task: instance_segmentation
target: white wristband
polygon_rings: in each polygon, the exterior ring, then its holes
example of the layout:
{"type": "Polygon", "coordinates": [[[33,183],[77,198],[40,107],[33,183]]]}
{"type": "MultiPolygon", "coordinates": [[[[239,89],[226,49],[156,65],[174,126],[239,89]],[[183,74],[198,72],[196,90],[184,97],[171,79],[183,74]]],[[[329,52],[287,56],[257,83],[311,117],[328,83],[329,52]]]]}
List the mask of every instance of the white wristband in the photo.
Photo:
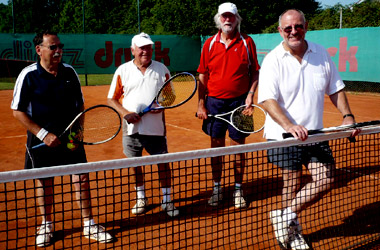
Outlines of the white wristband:
{"type": "Polygon", "coordinates": [[[38,133],[37,133],[36,137],[42,141],[43,141],[45,137],[46,137],[49,132],[43,128],[42,127],[38,133]]]}

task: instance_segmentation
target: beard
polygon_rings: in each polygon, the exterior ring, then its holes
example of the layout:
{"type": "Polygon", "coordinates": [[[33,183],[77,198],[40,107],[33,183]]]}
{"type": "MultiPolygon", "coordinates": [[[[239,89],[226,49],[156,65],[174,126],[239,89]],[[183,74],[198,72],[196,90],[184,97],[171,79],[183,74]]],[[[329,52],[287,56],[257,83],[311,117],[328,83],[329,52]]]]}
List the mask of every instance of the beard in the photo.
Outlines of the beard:
{"type": "Polygon", "coordinates": [[[233,23],[230,22],[226,22],[222,24],[221,27],[223,33],[228,34],[234,33],[236,28],[237,22],[233,23]]]}

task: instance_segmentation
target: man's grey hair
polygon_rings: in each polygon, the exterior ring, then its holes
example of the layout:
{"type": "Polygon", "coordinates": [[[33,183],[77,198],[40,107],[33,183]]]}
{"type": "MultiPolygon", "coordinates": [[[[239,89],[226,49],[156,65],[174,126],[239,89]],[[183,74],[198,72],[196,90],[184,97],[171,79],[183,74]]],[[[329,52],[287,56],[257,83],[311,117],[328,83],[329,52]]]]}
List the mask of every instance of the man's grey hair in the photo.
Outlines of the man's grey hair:
{"type": "Polygon", "coordinates": [[[303,24],[304,24],[306,23],[306,19],[304,14],[301,10],[295,9],[288,9],[284,11],[279,17],[279,21],[278,21],[280,29],[281,27],[282,29],[281,20],[282,18],[284,14],[285,14],[289,11],[294,11],[298,12],[301,16],[303,20],[303,24]]]}
{"type": "MultiPolygon", "coordinates": [[[[220,20],[220,18],[221,14],[217,13],[214,17],[214,21],[216,25],[216,27],[218,30],[222,29],[222,24],[220,20]]],[[[238,14],[240,13],[236,13],[235,17],[236,17],[237,26],[236,27],[238,31],[239,33],[240,31],[240,26],[242,19],[240,15],[238,14]]]]}

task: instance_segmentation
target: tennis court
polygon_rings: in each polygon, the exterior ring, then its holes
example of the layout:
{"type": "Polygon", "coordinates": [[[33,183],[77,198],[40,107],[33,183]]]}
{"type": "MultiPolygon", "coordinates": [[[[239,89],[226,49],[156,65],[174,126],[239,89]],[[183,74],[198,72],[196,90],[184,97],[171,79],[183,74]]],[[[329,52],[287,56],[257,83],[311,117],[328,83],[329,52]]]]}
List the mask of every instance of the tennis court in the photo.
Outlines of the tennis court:
{"type": "MultiPolygon", "coordinates": [[[[268,216],[269,211],[280,206],[281,178],[276,168],[267,163],[265,152],[266,145],[261,148],[251,145],[234,149],[206,150],[209,146],[209,139],[201,130],[201,121],[194,117],[196,106],[196,96],[191,101],[183,106],[166,112],[167,132],[169,151],[174,152],[192,151],[177,155],[170,160],[173,171],[173,197],[181,213],[178,219],[170,219],[159,210],[159,192],[155,161],[165,159],[146,157],[148,162],[118,161],[123,158],[120,135],[112,141],[105,144],[86,148],[89,162],[95,162],[115,159],[105,164],[111,168],[106,171],[97,171],[96,167],[103,168],[95,163],[87,167],[94,167],[90,185],[96,189],[92,190],[95,219],[105,226],[118,240],[108,244],[98,244],[81,237],[80,212],[72,203],[72,189],[68,173],[57,178],[56,217],[56,240],[50,248],[113,248],[152,249],[159,248],[176,249],[181,248],[204,249],[224,247],[228,249],[246,248],[255,249],[276,249],[277,245],[268,216]],[[135,216],[130,214],[130,209],[134,204],[135,193],[130,180],[130,168],[117,168],[122,164],[138,164],[145,165],[147,193],[152,205],[150,210],[145,215],[135,216]],[[232,203],[233,171],[234,153],[246,152],[248,165],[245,177],[244,187],[250,204],[249,208],[241,210],[235,209],[232,203]],[[226,166],[224,172],[225,201],[219,208],[212,208],[207,205],[212,186],[210,160],[214,155],[224,155],[226,166]]],[[[366,239],[377,239],[376,235],[380,233],[380,217],[376,215],[379,210],[379,194],[377,188],[379,184],[379,132],[373,136],[365,135],[355,144],[347,143],[346,138],[330,138],[336,153],[337,164],[341,174],[338,186],[316,204],[306,210],[301,216],[301,224],[307,225],[304,233],[315,249],[355,249],[361,245],[354,245],[366,239]]],[[[12,219],[0,218],[0,248],[34,248],[34,233],[39,222],[34,202],[33,181],[23,181],[0,185],[0,216],[9,215],[12,219]],[[6,204],[8,200],[16,199],[18,195],[25,198],[6,204]],[[2,231],[6,227],[8,232],[2,231]]],[[[3,101],[0,107],[1,115],[0,125],[3,131],[0,146],[1,154],[0,171],[23,170],[26,135],[25,131],[13,117],[10,108],[12,91],[1,91],[0,96],[3,101]]],[[[380,95],[370,94],[348,94],[351,108],[356,117],[357,122],[380,119],[378,108],[380,103],[380,95]]],[[[87,107],[106,102],[107,86],[83,87],[87,107]]],[[[341,115],[326,98],[325,127],[341,124],[341,115]]],[[[264,142],[262,132],[248,137],[248,143],[264,142]]]]}

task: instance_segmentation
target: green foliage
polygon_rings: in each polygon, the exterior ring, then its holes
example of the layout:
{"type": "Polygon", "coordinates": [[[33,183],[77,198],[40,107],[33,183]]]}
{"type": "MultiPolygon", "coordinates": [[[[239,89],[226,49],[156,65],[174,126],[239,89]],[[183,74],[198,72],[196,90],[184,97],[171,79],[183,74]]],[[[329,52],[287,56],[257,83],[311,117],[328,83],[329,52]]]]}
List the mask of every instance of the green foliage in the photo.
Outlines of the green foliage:
{"type": "MultiPolygon", "coordinates": [[[[12,33],[14,27],[15,33],[34,33],[43,29],[49,28],[61,33],[81,33],[110,34],[136,34],[139,30],[156,35],[166,35],[170,34],[194,36],[215,34],[216,30],[213,18],[217,11],[219,4],[223,1],[204,0],[90,0],[9,0],[8,5],[0,4],[0,33],[12,33]],[[15,24],[13,28],[13,20],[15,24]]],[[[343,21],[343,28],[380,26],[380,2],[374,0],[365,2],[351,7],[338,4],[321,10],[320,3],[315,0],[286,0],[282,1],[272,0],[234,0],[243,19],[241,26],[241,31],[248,34],[269,33],[277,32],[278,17],[285,9],[294,8],[302,10],[309,21],[309,30],[333,29],[339,28],[340,16],[340,10],[342,7],[343,21]]]]}
{"type": "Polygon", "coordinates": [[[12,33],[13,31],[12,9],[11,5],[8,5],[0,4],[0,32],[5,33],[12,33]]]}
{"type": "Polygon", "coordinates": [[[342,28],[369,27],[376,27],[380,26],[380,19],[378,18],[380,15],[380,1],[367,1],[363,2],[363,3],[351,6],[352,5],[343,6],[339,4],[327,8],[313,17],[309,22],[309,30],[317,30],[332,29],[336,29],[340,27],[340,13],[342,10],[342,28]]]}

